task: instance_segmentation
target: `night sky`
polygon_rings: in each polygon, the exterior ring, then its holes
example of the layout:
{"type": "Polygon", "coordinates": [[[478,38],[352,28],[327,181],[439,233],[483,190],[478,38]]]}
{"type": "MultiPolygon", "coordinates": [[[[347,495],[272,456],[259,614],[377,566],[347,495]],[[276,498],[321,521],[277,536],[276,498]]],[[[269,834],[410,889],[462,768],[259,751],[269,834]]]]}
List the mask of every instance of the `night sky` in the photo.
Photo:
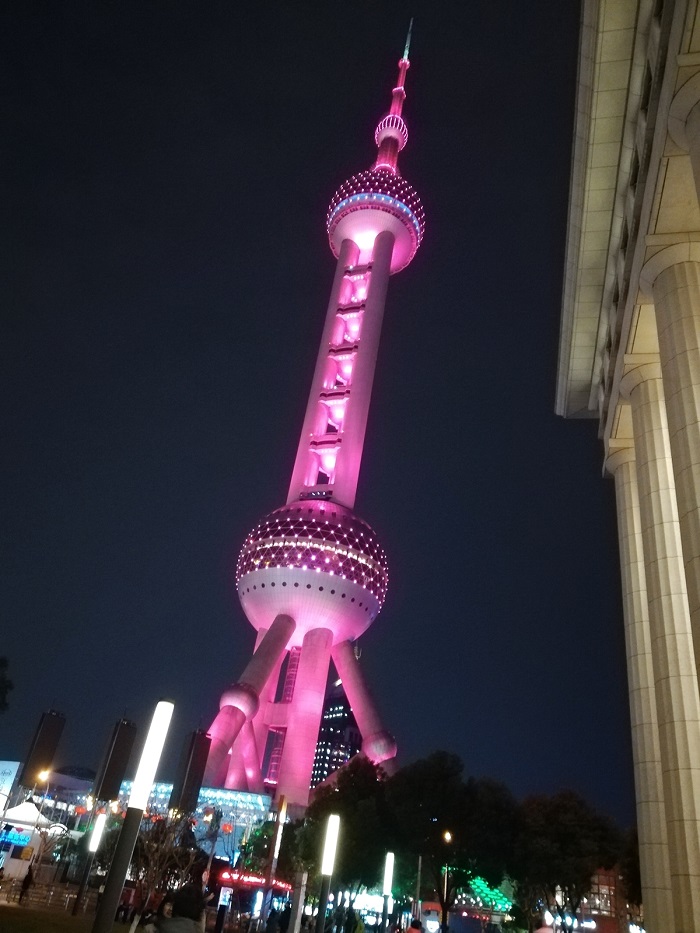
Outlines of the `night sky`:
{"type": "Polygon", "coordinates": [[[424,199],[426,237],[412,265],[391,280],[356,511],[374,527],[390,559],[390,589],[383,612],[361,641],[363,665],[404,763],[443,747],[462,756],[468,773],[499,777],[518,795],[573,787],[625,823],[634,815],[613,483],[601,479],[602,450],[595,422],[568,422],[553,415],[577,58],[578,8],[560,0],[313,3],[194,2],[16,2],[3,7],[0,47],[4,67],[3,156],[2,541],[0,654],[7,654],[16,687],[0,723],[0,758],[23,758],[41,711],[53,706],[68,716],[57,763],[96,767],[113,722],[124,713],[145,727],[156,699],[172,697],[177,709],[162,776],[171,777],[186,732],[212,722],[223,687],[240,675],[255,637],[238,604],[232,580],[237,552],[255,522],[285,500],[334,268],[325,233],[326,206],[339,184],[374,161],[373,128],[387,109],[410,15],[416,16],[404,114],[411,134],[399,167],[424,199]]]}

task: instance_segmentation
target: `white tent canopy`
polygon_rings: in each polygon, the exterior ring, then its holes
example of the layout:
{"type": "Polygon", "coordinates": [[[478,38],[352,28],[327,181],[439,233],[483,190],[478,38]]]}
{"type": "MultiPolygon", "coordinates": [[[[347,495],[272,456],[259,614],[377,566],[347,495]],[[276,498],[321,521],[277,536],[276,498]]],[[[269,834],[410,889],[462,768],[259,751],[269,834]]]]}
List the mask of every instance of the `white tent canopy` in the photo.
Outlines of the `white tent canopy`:
{"type": "Polygon", "coordinates": [[[25,801],[17,806],[7,810],[2,816],[3,823],[7,823],[40,828],[45,828],[51,825],[52,821],[41,814],[39,808],[33,803],[29,801],[25,801]]]}

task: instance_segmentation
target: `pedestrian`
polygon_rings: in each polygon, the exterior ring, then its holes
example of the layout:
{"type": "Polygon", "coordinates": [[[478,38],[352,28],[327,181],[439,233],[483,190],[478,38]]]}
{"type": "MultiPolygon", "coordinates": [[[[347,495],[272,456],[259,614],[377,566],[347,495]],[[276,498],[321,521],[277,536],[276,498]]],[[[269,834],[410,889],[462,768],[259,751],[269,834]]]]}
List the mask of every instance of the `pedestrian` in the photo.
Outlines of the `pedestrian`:
{"type": "Polygon", "coordinates": [[[276,909],[273,908],[269,913],[267,921],[265,927],[265,933],[279,933],[280,929],[280,925],[278,921],[276,909]]]}
{"type": "Polygon", "coordinates": [[[199,933],[203,928],[202,923],[204,916],[204,910],[201,893],[197,897],[197,891],[191,886],[186,886],[174,894],[172,901],[172,915],[168,917],[164,915],[160,918],[157,929],[159,933],[199,933]]]}
{"type": "Polygon", "coordinates": [[[30,865],[22,881],[18,902],[21,903],[24,897],[27,893],[34,882],[32,866],[30,865]]]}
{"type": "Polygon", "coordinates": [[[173,904],[174,894],[168,891],[161,900],[156,912],[144,923],[144,933],[160,933],[162,927],[161,925],[164,918],[171,918],[173,915],[173,904]]]}
{"type": "Polygon", "coordinates": [[[291,905],[288,904],[282,912],[279,919],[279,925],[280,933],[287,933],[290,922],[291,916],[291,905]]]}

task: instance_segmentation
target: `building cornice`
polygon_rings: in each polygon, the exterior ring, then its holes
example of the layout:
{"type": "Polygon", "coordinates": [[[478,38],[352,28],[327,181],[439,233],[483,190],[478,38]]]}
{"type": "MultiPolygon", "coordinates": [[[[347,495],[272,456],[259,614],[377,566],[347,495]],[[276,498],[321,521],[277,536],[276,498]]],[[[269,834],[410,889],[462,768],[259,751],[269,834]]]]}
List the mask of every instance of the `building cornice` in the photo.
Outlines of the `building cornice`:
{"type": "MultiPolygon", "coordinates": [[[[591,383],[599,341],[601,307],[605,293],[613,294],[614,278],[608,267],[611,237],[619,240],[622,232],[624,210],[620,198],[619,172],[629,173],[632,162],[633,129],[630,137],[630,109],[638,108],[643,74],[638,59],[640,42],[646,48],[646,34],[639,36],[641,15],[635,0],[620,0],[614,4],[583,0],[574,141],[573,149],[555,411],[565,417],[596,417],[596,404],[591,405],[591,383]]],[[[645,11],[651,1],[641,0],[639,8],[645,11]]]]}

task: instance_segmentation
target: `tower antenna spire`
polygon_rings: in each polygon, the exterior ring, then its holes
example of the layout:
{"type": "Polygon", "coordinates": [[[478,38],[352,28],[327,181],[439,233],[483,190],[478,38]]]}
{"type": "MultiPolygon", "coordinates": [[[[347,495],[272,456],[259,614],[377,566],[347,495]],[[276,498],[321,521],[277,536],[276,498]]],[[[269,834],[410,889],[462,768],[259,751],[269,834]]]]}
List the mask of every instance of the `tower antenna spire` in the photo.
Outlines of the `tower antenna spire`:
{"type": "Polygon", "coordinates": [[[399,152],[405,147],[408,137],[408,131],[402,116],[403,105],[406,95],[404,86],[406,74],[410,66],[409,55],[414,20],[412,16],[410,21],[403,54],[398,63],[398,74],[395,86],[392,91],[392,97],[389,112],[380,122],[375,131],[375,141],[378,147],[378,152],[372,171],[387,170],[396,176],[398,173],[397,161],[399,152]]]}
{"type": "Polygon", "coordinates": [[[403,60],[408,60],[414,19],[415,18],[411,17],[408,30],[403,56],[403,60]]]}

